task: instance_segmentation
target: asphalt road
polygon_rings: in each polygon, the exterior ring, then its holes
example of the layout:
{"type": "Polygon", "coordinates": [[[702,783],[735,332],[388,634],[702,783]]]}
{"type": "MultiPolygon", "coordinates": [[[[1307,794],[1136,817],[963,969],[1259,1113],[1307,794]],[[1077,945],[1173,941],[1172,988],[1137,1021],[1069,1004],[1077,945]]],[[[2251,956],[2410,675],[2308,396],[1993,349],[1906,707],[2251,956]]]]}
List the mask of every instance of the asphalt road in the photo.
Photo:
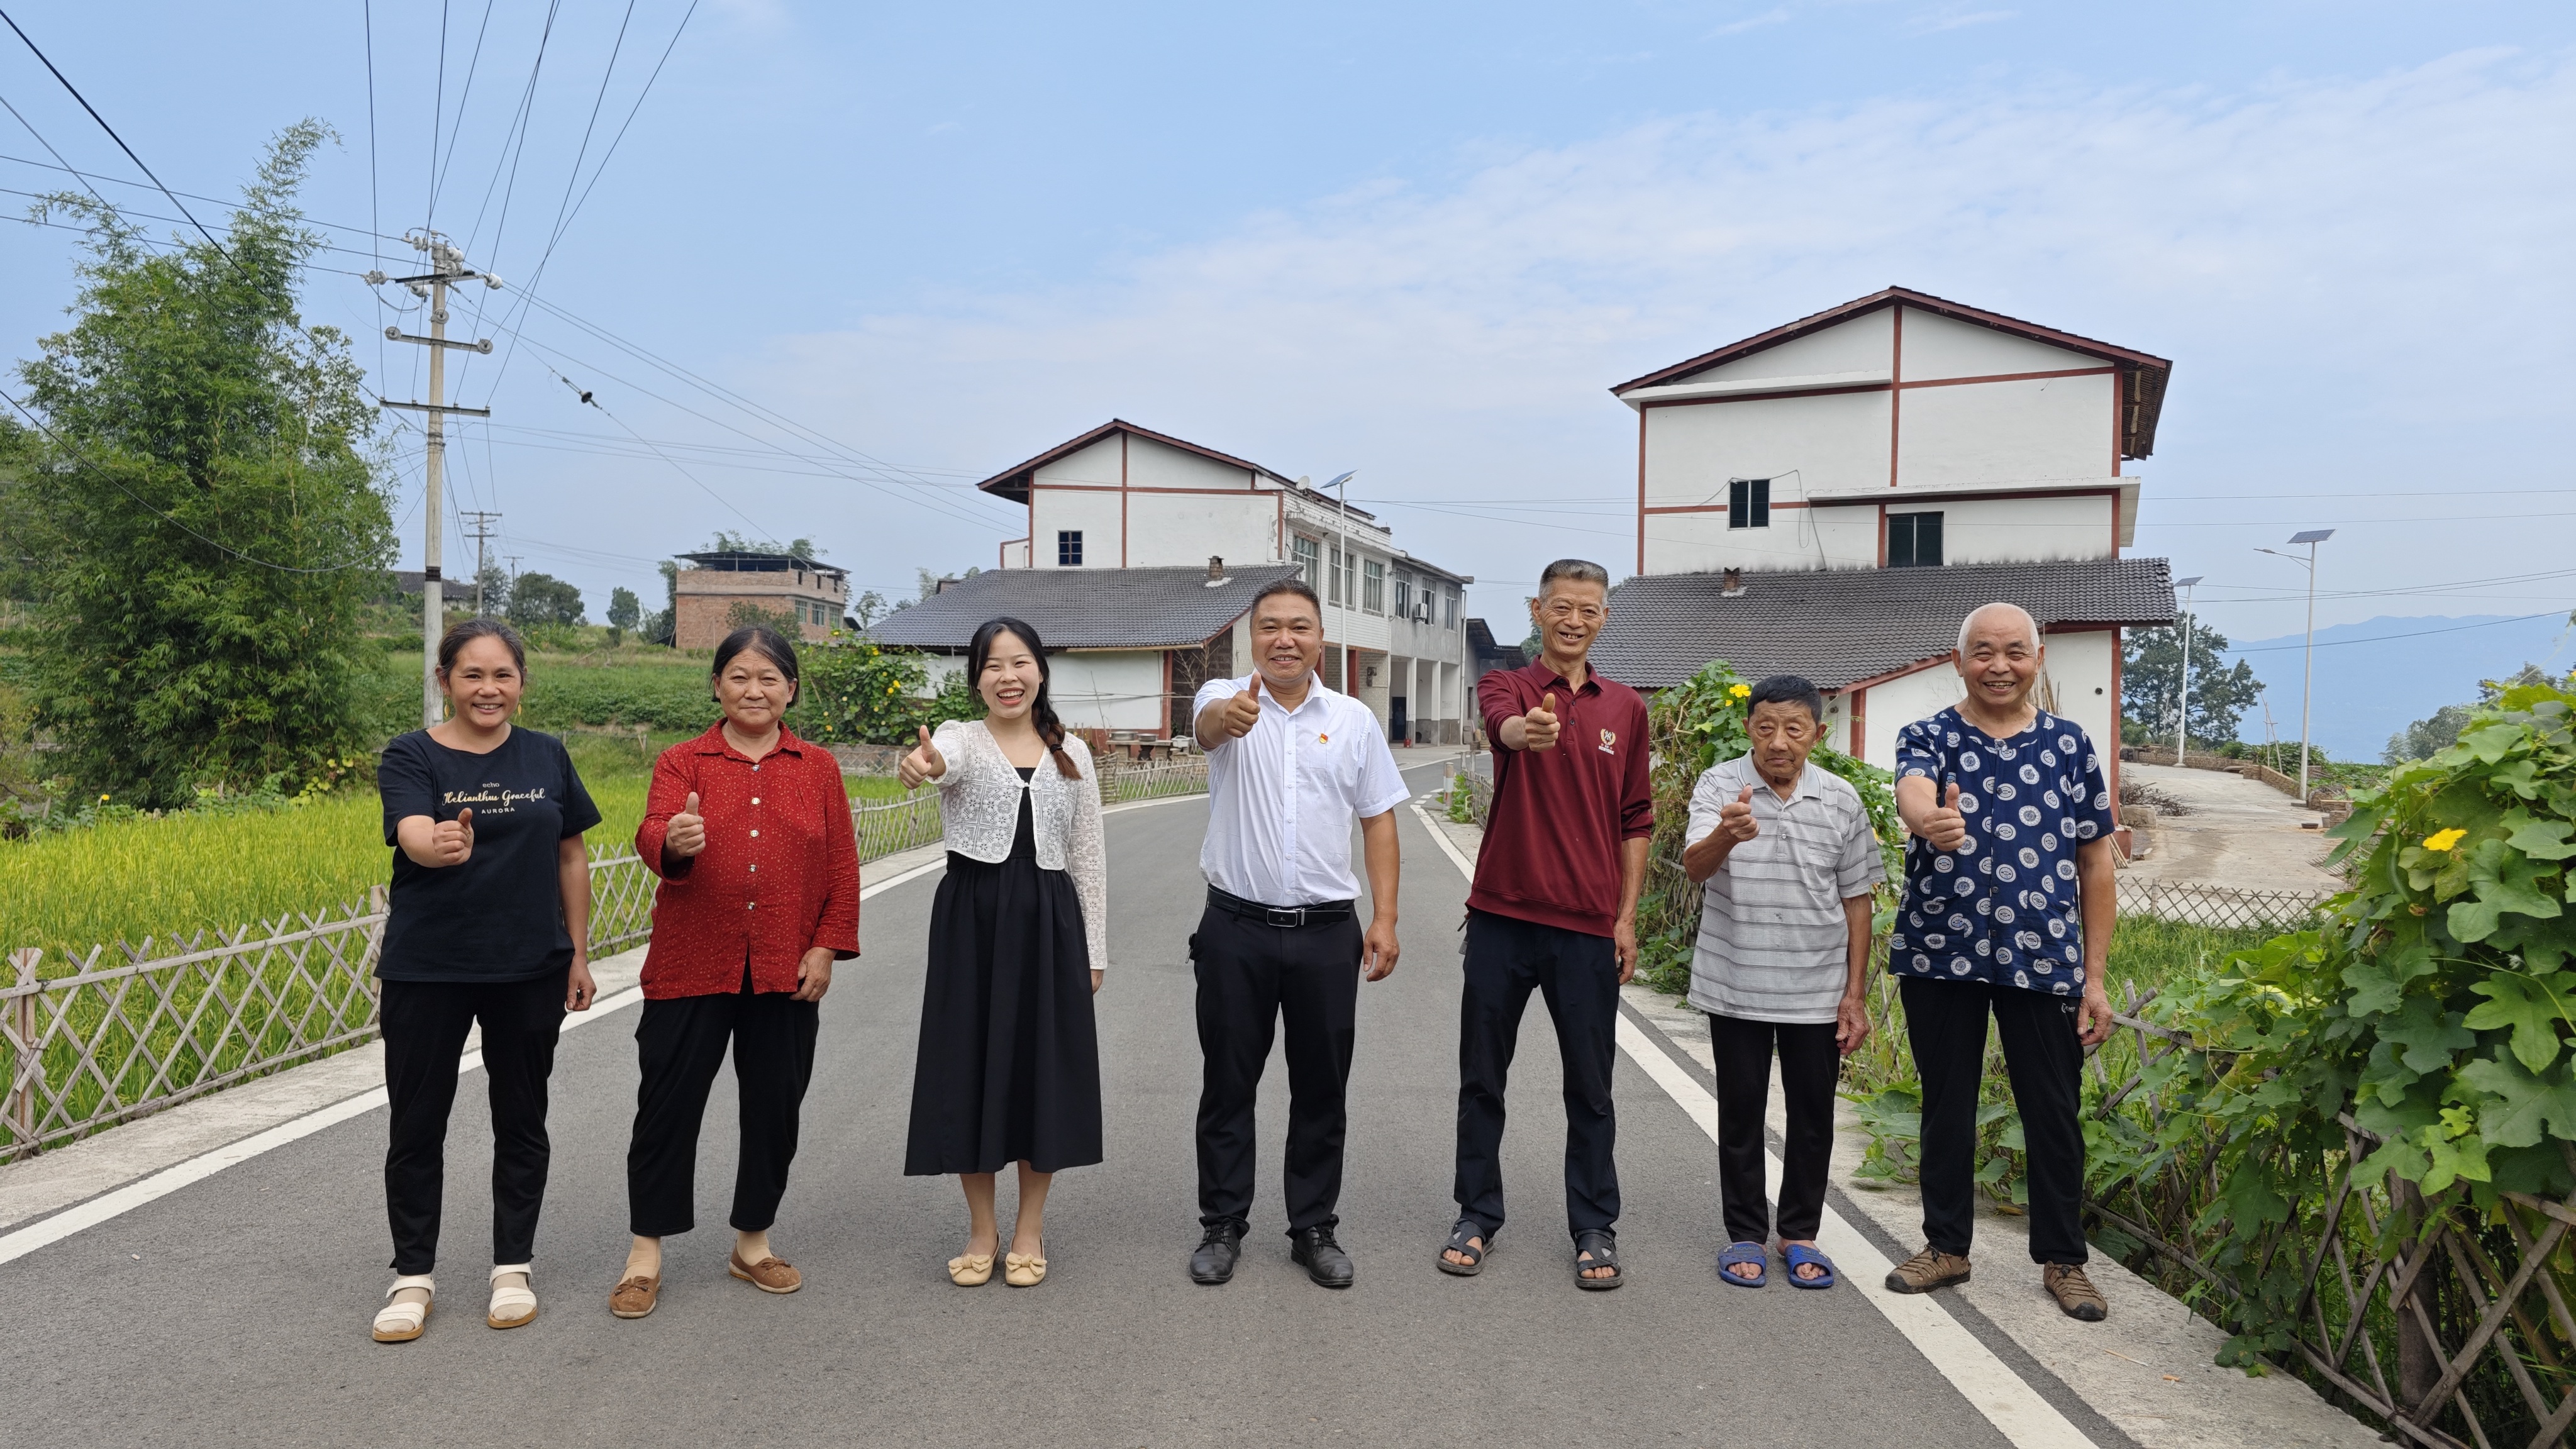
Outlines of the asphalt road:
{"type": "Polygon", "coordinates": [[[843,965],[829,1000],[802,1148],[774,1243],[806,1276],[802,1293],[773,1298],[725,1275],[734,1114],[729,1075],[720,1076],[699,1169],[700,1230],[671,1242],[661,1307],[645,1321],[613,1320],[604,1302],[625,1255],[623,1162],[635,1080],[631,1018],[567,1036],[554,1080],[555,1165],[537,1257],[538,1322],[504,1334],[484,1328],[489,1138],[478,1073],[463,1084],[452,1128],[442,1302],[422,1340],[377,1346],[365,1331],[390,1275],[381,1198],[382,1111],[316,1133],[0,1268],[1,1441],[27,1445],[831,1444],[1120,1446],[2001,1444],[1998,1433],[1855,1291],[1733,1290],[1716,1282],[1712,1144],[1624,1057],[1618,1067],[1627,1287],[1609,1294],[1576,1290],[1563,1218],[1556,1057],[1544,1008],[1534,1001],[1514,1083],[1506,1170],[1514,1216],[1481,1278],[1451,1279],[1431,1266],[1449,1222],[1461,878],[1407,809],[1401,968],[1363,991],[1342,1232],[1360,1277],[1342,1293],[1314,1287],[1288,1259],[1276,1177],[1286,1073],[1275,1059],[1264,1086],[1260,1204],[1242,1270],[1222,1289],[1194,1286],[1183,1267],[1197,1236],[1191,1127],[1199,1071],[1184,945],[1203,898],[1194,864],[1206,806],[1191,800],[1111,816],[1114,972],[1100,1001],[1109,1160],[1059,1179],[1049,1220],[1050,1278],[1035,1290],[952,1287],[941,1266],[962,1244],[966,1215],[953,1181],[900,1174],[932,876],[880,894],[864,907],[865,958],[843,965]]]}

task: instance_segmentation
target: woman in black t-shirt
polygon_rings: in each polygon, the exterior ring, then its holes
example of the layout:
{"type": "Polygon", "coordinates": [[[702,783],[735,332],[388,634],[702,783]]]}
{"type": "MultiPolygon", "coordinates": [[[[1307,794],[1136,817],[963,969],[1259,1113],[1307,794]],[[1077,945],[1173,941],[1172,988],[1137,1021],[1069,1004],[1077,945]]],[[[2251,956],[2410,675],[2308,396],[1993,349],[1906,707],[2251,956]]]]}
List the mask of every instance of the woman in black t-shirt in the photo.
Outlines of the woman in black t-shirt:
{"type": "Polygon", "coordinates": [[[438,677],[451,705],[449,720],[391,741],[378,767],[387,845],[394,849],[390,904],[377,970],[391,1120],[385,1184],[397,1279],[372,1327],[377,1342],[419,1338],[431,1311],[447,1125],[467,1030],[479,1021],[494,1133],[494,1265],[486,1321],[492,1328],[520,1327],[536,1315],[529,1263],[548,1170],[547,1085],[563,1014],[589,1009],[595,989],[586,954],[591,883],[581,833],[601,820],[559,739],[512,726],[524,683],[524,646],[507,625],[478,618],[452,625],[440,642],[438,677]]]}

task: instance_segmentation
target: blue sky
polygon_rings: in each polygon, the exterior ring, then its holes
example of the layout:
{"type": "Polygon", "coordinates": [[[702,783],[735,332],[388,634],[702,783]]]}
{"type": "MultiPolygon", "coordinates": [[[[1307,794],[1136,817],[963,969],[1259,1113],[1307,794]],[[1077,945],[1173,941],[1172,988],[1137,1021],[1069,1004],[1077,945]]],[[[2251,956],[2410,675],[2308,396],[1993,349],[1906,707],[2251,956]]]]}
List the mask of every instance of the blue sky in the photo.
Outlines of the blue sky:
{"type": "MultiPolygon", "coordinates": [[[[2562,442],[2575,346],[2565,238],[2576,233],[2576,12],[2559,4],[2169,4],[2155,8],[1901,3],[1450,5],[881,7],[702,1],[587,199],[547,249],[587,127],[583,188],[680,22],[688,0],[561,0],[531,86],[544,5],[449,0],[443,83],[437,5],[389,1],[223,7],[18,0],[9,10],[172,188],[229,195],[266,135],[307,114],[339,128],[309,196],[353,272],[373,265],[368,235],[422,223],[440,155],[436,221],[514,285],[459,316],[501,347],[465,369],[464,400],[497,410],[457,448],[456,506],[499,508],[510,553],[581,584],[596,609],[615,582],[651,593],[650,560],[724,527],[817,538],[866,585],[989,562],[1020,519],[962,486],[1115,414],[1319,479],[1346,469],[1411,550],[1479,576],[1475,607],[1506,617],[1541,561],[1569,548],[1626,558],[1634,421],[1608,384],[1894,282],[2175,358],[2138,546],[2206,576],[2203,615],[2244,639],[2295,631],[2299,570],[2252,549],[2331,525],[2319,620],[2539,613],[2576,603],[2576,487],[2562,442]],[[611,345],[587,323],[810,430],[800,438],[611,345]]],[[[23,358],[70,298],[70,233],[0,224],[0,333],[23,358]]],[[[135,170],[22,48],[0,48],[0,93],[74,166],[124,178],[135,170]]],[[[417,359],[373,340],[390,317],[356,277],[316,272],[309,313],[349,328],[389,394],[410,395],[417,359]]],[[[0,114],[0,155],[46,161],[39,139],[0,114]]],[[[7,160],[0,186],[40,192],[62,176],[7,160]]],[[[169,212],[146,192],[101,184],[142,212],[169,212]]],[[[417,434],[399,442],[417,494],[417,434]]]]}

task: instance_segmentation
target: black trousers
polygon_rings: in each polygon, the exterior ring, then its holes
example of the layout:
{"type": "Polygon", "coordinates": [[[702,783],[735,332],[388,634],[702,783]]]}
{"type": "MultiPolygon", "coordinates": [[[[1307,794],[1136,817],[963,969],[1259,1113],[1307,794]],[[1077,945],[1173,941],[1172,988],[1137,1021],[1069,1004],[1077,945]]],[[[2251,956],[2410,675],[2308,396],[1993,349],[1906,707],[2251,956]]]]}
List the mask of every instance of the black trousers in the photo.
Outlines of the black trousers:
{"type": "Polygon", "coordinates": [[[1247,1227],[1255,1180],[1255,1100],[1279,1021],[1284,1020],[1290,1099],[1283,1177],[1289,1232],[1336,1224],[1346,1130],[1346,1085],[1353,1058],[1363,929],[1355,918],[1298,927],[1275,927],[1210,905],[1190,942],[1197,984],[1196,1015],[1204,1066],[1196,1140],[1202,1225],[1247,1227]]]}
{"type": "Polygon", "coordinates": [[[557,969],[534,979],[495,983],[381,981],[379,1015],[391,1116],[385,1172],[387,1210],[395,1251],[391,1267],[401,1275],[428,1274],[434,1267],[441,1219],[447,1127],[458,1084],[460,1058],[469,1029],[478,1023],[495,1143],[492,1181],[494,1264],[530,1263],[551,1160],[546,1124],[549,1080],[563,1017],[568,970],[557,969]]]}
{"type": "Polygon", "coordinates": [[[1835,1024],[1771,1023],[1709,1013],[1719,1113],[1719,1186],[1724,1223],[1730,1242],[1768,1243],[1775,1225],[1780,1240],[1814,1240],[1823,1212],[1834,1126],[1834,1105],[1840,1061],[1835,1024]],[[1775,1219],[1767,1194],[1764,1136],[1772,1060],[1776,1046],[1786,1107],[1782,1186],[1775,1219]]]}
{"type": "Polygon", "coordinates": [[[693,1230],[695,1158],[709,1092],[730,1044],[737,1082],[740,1147],[730,1224],[739,1232],[765,1231],[774,1224],[798,1144],[801,1103],[810,1082],[819,1027],[819,1002],[797,1002],[790,993],[754,993],[747,965],[739,992],[645,1001],[636,1033],[641,1070],[637,1110],[627,1159],[631,1232],[636,1236],[663,1237],[693,1230]]]}
{"type": "Polygon", "coordinates": [[[2083,1055],[2075,1024],[2077,999],[1979,983],[1906,978],[1900,982],[1909,1040],[1922,1087],[1920,1170],[1926,1239],[1937,1251],[1965,1256],[1971,1247],[1975,1201],[1976,1113],[1985,1052],[1987,1015],[1994,1017],[2025,1139],[2031,1257],[2037,1263],[2083,1264],[2090,1254],[2079,1221],[2085,1150],[2080,1120],[2080,1071],[2083,1055]]]}
{"type": "Polygon", "coordinates": [[[1466,930],[1459,1057],[1460,1074],[1454,1195],[1463,1216],[1480,1224],[1489,1239],[1505,1222],[1500,1163],[1507,1081],[1526,1004],[1533,989],[1543,996],[1556,1027],[1561,1057],[1567,1132],[1564,1163],[1567,1214],[1571,1233],[1610,1229],[1620,1214],[1620,1197],[1614,1158],[1616,1126],[1611,1087],[1618,1005],[1618,967],[1612,939],[1471,909],[1466,930]]]}

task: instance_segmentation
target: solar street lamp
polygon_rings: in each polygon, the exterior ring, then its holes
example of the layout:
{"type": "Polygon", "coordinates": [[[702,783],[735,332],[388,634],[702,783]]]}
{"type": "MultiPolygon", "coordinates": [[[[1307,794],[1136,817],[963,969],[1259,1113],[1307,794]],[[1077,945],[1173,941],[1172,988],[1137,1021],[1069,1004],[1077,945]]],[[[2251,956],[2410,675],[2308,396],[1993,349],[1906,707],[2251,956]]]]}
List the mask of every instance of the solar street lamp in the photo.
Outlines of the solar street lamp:
{"type": "Polygon", "coordinates": [[[2300,531],[2287,542],[2292,546],[2306,545],[2306,557],[2266,548],[2258,551],[2301,563],[2308,571],[2307,623],[2303,671],[2302,730],[2298,799],[2303,806],[2308,802],[2310,714],[2312,700],[2316,545],[2331,538],[2335,529],[2300,531]]]}
{"type": "Polygon", "coordinates": [[[2188,673],[2192,623],[2191,592],[2205,576],[2194,576],[2176,581],[2174,586],[2185,593],[2185,608],[2181,632],[2181,666],[2180,709],[2178,719],[2176,767],[2183,767],[2187,735],[2187,720],[2189,685],[2188,673]]]}

